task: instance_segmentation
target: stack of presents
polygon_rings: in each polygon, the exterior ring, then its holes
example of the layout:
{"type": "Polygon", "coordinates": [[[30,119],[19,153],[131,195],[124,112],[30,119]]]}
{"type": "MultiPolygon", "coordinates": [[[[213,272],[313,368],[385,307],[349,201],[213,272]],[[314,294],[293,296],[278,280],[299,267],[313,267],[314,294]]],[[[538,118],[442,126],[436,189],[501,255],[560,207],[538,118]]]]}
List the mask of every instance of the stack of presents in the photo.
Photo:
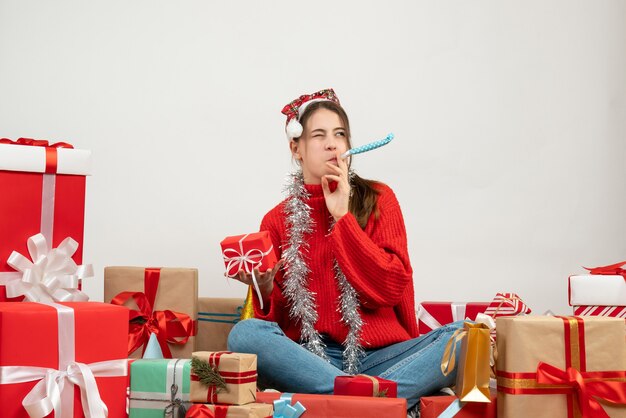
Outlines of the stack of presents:
{"type": "MultiPolygon", "coordinates": [[[[194,418],[277,417],[295,418],[346,417],[405,418],[407,401],[397,397],[397,383],[374,376],[359,375],[336,378],[334,395],[291,394],[257,390],[257,356],[226,351],[226,337],[234,324],[250,316],[250,305],[242,299],[198,298],[198,270],[190,268],[108,267],[104,271],[104,303],[90,301],[81,288],[81,281],[93,276],[93,268],[82,260],[86,176],[90,174],[91,154],[65,143],[50,144],[45,141],[0,139],[0,308],[0,417],[190,417],[194,418]]],[[[482,303],[422,302],[416,311],[420,334],[457,320],[468,320],[452,339],[440,366],[444,374],[457,370],[457,382],[451,395],[421,398],[421,417],[626,417],[626,271],[618,264],[589,270],[588,274],[569,277],[569,296],[574,316],[534,315],[516,294],[499,292],[493,300],[482,303]],[[457,341],[461,341],[458,357],[454,353],[457,341]]],[[[272,266],[271,247],[262,233],[231,237],[222,242],[227,272],[272,266]]]]}

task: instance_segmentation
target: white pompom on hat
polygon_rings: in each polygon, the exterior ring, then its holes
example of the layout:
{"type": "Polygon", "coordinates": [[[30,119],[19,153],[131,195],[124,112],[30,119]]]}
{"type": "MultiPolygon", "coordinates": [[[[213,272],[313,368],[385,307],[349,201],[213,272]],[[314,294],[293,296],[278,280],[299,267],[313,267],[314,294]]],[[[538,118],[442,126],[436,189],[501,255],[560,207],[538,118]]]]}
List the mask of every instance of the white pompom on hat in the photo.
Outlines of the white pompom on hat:
{"type": "Polygon", "coordinates": [[[303,128],[299,121],[302,114],[308,105],[320,101],[332,101],[338,104],[340,104],[339,100],[332,88],[328,88],[308,95],[302,95],[288,104],[283,108],[282,113],[287,116],[286,127],[285,129],[288,139],[299,138],[302,134],[303,128]]]}

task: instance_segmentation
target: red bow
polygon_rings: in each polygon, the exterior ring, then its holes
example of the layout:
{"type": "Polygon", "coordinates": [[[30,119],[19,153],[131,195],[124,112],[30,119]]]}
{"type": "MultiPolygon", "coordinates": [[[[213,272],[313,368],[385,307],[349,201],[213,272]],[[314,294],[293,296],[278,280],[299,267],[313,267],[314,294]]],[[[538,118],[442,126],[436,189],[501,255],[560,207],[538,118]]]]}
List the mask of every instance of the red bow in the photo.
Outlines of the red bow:
{"type": "Polygon", "coordinates": [[[591,268],[583,267],[587,270],[592,274],[605,275],[622,275],[626,281],[626,269],[621,267],[626,264],[626,260],[618,263],[611,265],[591,268]]]}
{"type": "MultiPolygon", "coordinates": [[[[564,385],[569,387],[576,393],[581,411],[584,417],[597,417],[608,418],[609,416],[595,398],[597,397],[611,403],[618,404],[626,404],[626,382],[597,380],[585,381],[585,378],[580,371],[572,367],[568,367],[565,371],[546,363],[540,362],[537,369],[537,382],[541,384],[560,385],[564,385]]],[[[603,372],[585,372],[584,375],[601,375],[603,372]]]]}
{"type": "Polygon", "coordinates": [[[187,314],[176,312],[170,310],[158,311],[153,311],[152,305],[149,301],[147,296],[142,292],[132,292],[128,291],[119,293],[110,303],[117,305],[124,305],[131,297],[135,300],[138,310],[131,310],[130,315],[129,344],[128,353],[130,354],[146,343],[153,332],[156,336],[165,358],[173,358],[167,343],[181,345],[186,344],[190,336],[195,334],[195,329],[193,320],[187,314]]]}
{"type": "Polygon", "coordinates": [[[71,144],[63,142],[58,142],[53,144],[49,144],[48,140],[37,140],[29,138],[20,138],[15,141],[13,141],[7,138],[0,138],[0,144],[10,144],[17,145],[36,146],[57,148],[74,148],[71,144]]]}
{"type": "Polygon", "coordinates": [[[228,406],[214,405],[214,411],[207,406],[200,404],[194,404],[188,411],[185,418],[226,418],[228,411],[228,406]]]}

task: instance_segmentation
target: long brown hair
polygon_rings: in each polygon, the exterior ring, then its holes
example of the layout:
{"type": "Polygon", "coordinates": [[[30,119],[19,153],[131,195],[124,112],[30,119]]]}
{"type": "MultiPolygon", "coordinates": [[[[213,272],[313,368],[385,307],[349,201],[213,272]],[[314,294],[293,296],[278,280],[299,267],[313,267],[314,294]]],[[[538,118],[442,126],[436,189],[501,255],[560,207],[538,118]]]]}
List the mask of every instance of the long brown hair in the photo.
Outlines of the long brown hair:
{"type": "MultiPolygon", "coordinates": [[[[376,219],[379,215],[377,205],[377,200],[379,193],[375,187],[377,182],[373,180],[365,179],[352,172],[350,178],[351,190],[351,194],[349,202],[349,210],[356,218],[360,226],[364,229],[371,214],[373,213],[376,219]]],[[[349,120],[345,110],[338,104],[333,101],[324,101],[314,102],[306,107],[299,120],[303,128],[311,116],[317,109],[327,109],[337,114],[344,125],[348,147],[351,148],[351,138],[349,120]]],[[[292,139],[296,142],[301,138],[292,139]]]]}

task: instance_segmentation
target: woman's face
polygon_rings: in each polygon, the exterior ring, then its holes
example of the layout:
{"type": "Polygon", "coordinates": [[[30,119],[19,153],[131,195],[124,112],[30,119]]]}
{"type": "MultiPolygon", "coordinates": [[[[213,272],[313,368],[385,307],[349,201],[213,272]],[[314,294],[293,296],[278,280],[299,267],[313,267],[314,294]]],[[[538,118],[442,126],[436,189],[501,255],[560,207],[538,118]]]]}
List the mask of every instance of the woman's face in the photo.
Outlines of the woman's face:
{"type": "Polygon", "coordinates": [[[346,129],[339,116],[334,112],[327,109],[321,108],[313,112],[304,125],[303,133],[298,141],[299,142],[291,141],[291,148],[294,158],[300,162],[306,184],[321,184],[322,175],[331,174],[331,173],[325,162],[330,162],[337,165],[336,159],[338,155],[348,150],[348,143],[346,129]]]}

